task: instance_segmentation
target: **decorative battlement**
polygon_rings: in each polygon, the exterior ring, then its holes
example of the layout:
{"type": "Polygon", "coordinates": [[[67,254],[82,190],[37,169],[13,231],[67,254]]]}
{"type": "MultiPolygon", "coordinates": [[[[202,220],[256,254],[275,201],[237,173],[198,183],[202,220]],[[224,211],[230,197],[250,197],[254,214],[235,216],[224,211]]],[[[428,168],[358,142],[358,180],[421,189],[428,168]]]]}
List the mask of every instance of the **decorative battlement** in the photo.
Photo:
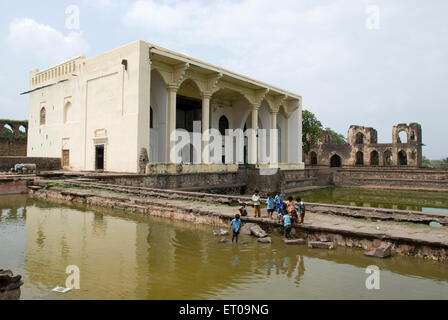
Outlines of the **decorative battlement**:
{"type": "Polygon", "coordinates": [[[31,72],[31,76],[30,83],[32,87],[41,86],[53,82],[57,79],[70,75],[78,70],[81,62],[85,60],[85,56],[78,56],[78,57],[70,59],[59,64],[41,71],[37,70],[31,72]]]}

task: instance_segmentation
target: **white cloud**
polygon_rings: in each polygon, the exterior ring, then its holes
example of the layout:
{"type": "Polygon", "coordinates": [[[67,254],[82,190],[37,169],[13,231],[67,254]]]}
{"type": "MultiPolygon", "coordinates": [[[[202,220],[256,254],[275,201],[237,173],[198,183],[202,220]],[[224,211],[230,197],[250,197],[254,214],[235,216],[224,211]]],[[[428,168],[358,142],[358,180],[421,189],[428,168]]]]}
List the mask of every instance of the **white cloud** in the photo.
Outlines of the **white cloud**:
{"type": "Polygon", "coordinates": [[[66,35],[56,30],[50,26],[37,23],[34,19],[24,18],[22,19],[16,19],[10,23],[9,29],[8,42],[13,50],[16,54],[25,55],[37,58],[44,63],[55,63],[84,53],[88,50],[89,46],[83,36],[82,32],[71,32],[66,35]]]}

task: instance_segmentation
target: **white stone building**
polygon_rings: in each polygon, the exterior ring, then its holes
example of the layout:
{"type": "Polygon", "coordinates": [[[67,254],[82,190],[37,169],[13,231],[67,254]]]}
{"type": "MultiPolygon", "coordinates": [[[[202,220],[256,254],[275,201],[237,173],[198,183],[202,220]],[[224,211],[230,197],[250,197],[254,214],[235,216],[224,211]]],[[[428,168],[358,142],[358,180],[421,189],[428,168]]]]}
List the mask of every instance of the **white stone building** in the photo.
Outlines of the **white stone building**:
{"type": "MultiPolygon", "coordinates": [[[[194,121],[202,121],[202,151],[209,140],[208,129],[278,129],[278,137],[269,134],[264,142],[255,130],[245,139],[244,161],[263,167],[274,165],[284,169],[303,169],[301,137],[301,96],[189,57],[142,41],[138,41],[90,59],[81,56],[44,70],[32,70],[30,76],[30,94],[28,149],[28,157],[61,157],[65,169],[76,171],[101,171],[139,173],[146,171],[142,163],[149,168],[147,172],[169,171],[174,161],[170,151],[175,142],[170,140],[170,134],[176,127],[192,131],[194,121]]],[[[209,164],[210,156],[208,152],[186,152],[184,147],[181,152],[183,166],[197,172],[204,171],[237,170],[236,159],[222,159],[226,164],[209,164]],[[195,165],[189,164],[196,157],[195,165]]]]}

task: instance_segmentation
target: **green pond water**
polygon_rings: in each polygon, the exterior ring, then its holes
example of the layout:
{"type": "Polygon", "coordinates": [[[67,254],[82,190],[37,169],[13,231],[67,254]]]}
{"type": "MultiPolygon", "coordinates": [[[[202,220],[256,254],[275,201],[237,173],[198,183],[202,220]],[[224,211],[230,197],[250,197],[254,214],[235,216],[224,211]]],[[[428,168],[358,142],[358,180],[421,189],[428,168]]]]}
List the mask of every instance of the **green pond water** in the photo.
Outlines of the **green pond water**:
{"type": "Polygon", "coordinates": [[[367,207],[395,209],[428,212],[444,213],[448,214],[448,193],[444,192],[403,191],[397,190],[379,190],[348,188],[326,188],[322,189],[295,194],[294,197],[301,196],[305,202],[334,204],[367,207]]]}
{"type": "Polygon", "coordinates": [[[448,264],[407,257],[396,257],[380,260],[364,257],[362,250],[338,248],[332,251],[307,248],[303,246],[287,246],[282,243],[280,235],[272,235],[273,244],[259,244],[253,237],[241,236],[240,245],[222,244],[212,234],[213,227],[196,224],[106,210],[97,210],[68,206],[33,200],[26,196],[0,197],[0,268],[11,269],[16,273],[23,275],[22,299],[262,299],[448,299],[448,264]],[[80,271],[80,289],[63,294],[51,292],[57,286],[65,286],[67,276],[65,272],[68,265],[77,265],[80,271]],[[367,278],[366,267],[376,264],[380,269],[380,290],[367,290],[365,283],[367,278]]]}

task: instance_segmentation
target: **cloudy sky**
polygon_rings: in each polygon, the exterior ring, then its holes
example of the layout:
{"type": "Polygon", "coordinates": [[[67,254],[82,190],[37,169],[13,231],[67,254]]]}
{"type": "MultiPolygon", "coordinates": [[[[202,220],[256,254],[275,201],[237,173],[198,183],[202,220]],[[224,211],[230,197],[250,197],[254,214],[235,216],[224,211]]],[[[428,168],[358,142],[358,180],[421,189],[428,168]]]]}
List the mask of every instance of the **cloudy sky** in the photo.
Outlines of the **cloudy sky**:
{"type": "Polygon", "coordinates": [[[391,142],[392,126],[398,123],[420,122],[423,128],[424,155],[436,159],[448,156],[447,128],[448,110],[448,0],[365,0],[313,0],[84,0],[60,1],[51,0],[29,1],[1,1],[0,56],[0,118],[27,119],[28,97],[18,95],[27,89],[29,70],[36,68],[42,69],[71,57],[82,54],[91,57],[136,40],[144,40],[206,61],[289,90],[302,95],[305,108],[315,113],[324,125],[346,135],[350,124],[376,127],[381,143],[391,142]],[[73,16],[79,8],[79,27],[73,16]]]}

